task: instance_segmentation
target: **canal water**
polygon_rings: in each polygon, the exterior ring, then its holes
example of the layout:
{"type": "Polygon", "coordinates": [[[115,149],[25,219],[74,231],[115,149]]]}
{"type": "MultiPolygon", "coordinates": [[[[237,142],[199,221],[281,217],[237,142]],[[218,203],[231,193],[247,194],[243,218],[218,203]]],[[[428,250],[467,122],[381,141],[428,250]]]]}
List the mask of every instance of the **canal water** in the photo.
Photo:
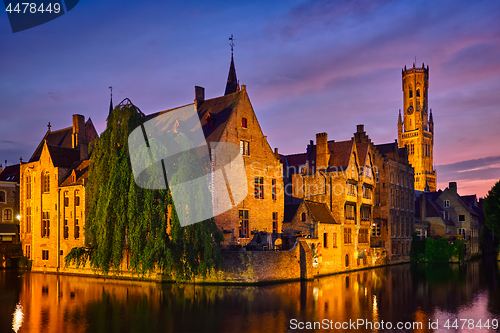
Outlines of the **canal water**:
{"type": "Polygon", "coordinates": [[[259,332],[327,331],[364,332],[498,332],[500,315],[500,264],[493,257],[460,265],[454,264],[398,265],[324,277],[308,282],[298,282],[261,286],[212,286],[162,284],[23,272],[13,270],[0,271],[0,332],[142,332],[259,332]]]}

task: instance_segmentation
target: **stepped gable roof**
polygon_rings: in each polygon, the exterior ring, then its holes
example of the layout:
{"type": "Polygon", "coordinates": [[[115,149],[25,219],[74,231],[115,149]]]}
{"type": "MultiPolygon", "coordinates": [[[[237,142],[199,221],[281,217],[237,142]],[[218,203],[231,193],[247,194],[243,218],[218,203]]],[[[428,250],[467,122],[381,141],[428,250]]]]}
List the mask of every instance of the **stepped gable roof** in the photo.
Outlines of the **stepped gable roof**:
{"type": "Polygon", "coordinates": [[[352,152],[353,146],[353,139],[348,141],[344,141],[338,142],[328,141],[328,147],[330,151],[331,157],[330,155],[329,167],[335,167],[339,168],[342,170],[346,170],[349,165],[350,157],[352,152]]]}
{"type": "Polygon", "coordinates": [[[54,167],[72,168],[73,163],[80,160],[80,153],[79,149],[67,148],[47,145],[48,150],[52,160],[54,167]]]}
{"type": "MultiPolygon", "coordinates": [[[[207,143],[212,142],[219,142],[226,125],[233,111],[236,107],[244,91],[240,91],[227,95],[203,101],[198,107],[197,111],[207,143]],[[210,128],[207,116],[212,120],[210,128]]],[[[154,113],[146,116],[146,120],[150,120],[164,113],[178,109],[179,107],[171,109],[154,113]]],[[[187,106],[194,105],[194,103],[186,105],[187,106]]]]}
{"type": "Polygon", "coordinates": [[[309,212],[315,221],[323,223],[336,223],[328,207],[325,203],[321,203],[305,200],[304,202],[309,212]]]}
{"type": "Polygon", "coordinates": [[[84,179],[88,179],[88,173],[90,161],[88,160],[84,160],[82,161],[74,162],[71,168],[73,170],[67,178],[62,182],[61,186],[69,186],[79,184],[83,184],[84,179]],[[76,177],[76,181],[73,181],[73,172],[75,173],[76,177]]]}
{"type": "Polygon", "coordinates": [[[357,147],[359,165],[362,166],[363,166],[366,164],[366,160],[368,153],[369,142],[362,142],[360,143],[356,143],[356,149],[357,147]]]}
{"type": "Polygon", "coordinates": [[[7,181],[12,182],[19,183],[20,177],[20,166],[21,165],[18,164],[14,165],[6,166],[4,170],[0,173],[0,181],[7,181]]]}
{"type": "Polygon", "coordinates": [[[295,215],[300,205],[301,204],[286,204],[284,207],[284,222],[291,222],[295,215]]]}

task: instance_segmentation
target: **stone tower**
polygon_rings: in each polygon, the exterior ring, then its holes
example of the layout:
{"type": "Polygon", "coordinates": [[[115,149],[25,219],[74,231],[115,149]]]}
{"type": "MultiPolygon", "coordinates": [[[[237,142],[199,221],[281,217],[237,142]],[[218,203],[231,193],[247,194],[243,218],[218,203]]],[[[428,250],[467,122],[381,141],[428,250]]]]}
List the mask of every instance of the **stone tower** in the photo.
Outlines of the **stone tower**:
{"type": "Polygon", "coordinates": [[[409,161],[414,169],[415,183],[413,189],[423,191],[436,191],[436,172],[433,166],[433,158],[434,126],[432,114],[432,110],[428,111],[429,66],[426,69],[423,63],[421,68],[416,68],[414,63],[413,68],[407,69],[406,65],[402,72],[403,110],[403,119],[400,110],[398,122],[398,140],[400,148],[407,147],[409,161]]]}

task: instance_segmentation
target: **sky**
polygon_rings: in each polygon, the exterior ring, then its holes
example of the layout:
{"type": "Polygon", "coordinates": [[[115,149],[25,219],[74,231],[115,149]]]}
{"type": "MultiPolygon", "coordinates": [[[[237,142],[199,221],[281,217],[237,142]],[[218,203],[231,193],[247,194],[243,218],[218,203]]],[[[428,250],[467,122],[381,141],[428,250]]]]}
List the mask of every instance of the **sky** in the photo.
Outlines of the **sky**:
{"type": "Polygon", "coordinates": [[[450,181],[457,181],[459,194],[484,196],[500,177],[500,1],[389,1],[333,0],[219,1],[164,1],[82,0],[72,10],[51,22],[13,34],[6,13],[0,13],[0,163],[9,165],[28,160],[45,134],[50,121],[53,130],[72,126],[72,114],[81,114],[91,119],[99,133],[104,131],[110,100],[109,86],[113,86],[114,105],[127,97],[146,114],[157,112],[194,102],[194,85],[204,86],[207,99],[223,95],[231,58],[229,36],[234,35],[234,59],[239,83],[245,85],[260,124],[272,148],[278,147],[281,154],[301,153],[318,132],[327,132],[329,140],[343,141],[351,139],[358,123],[363,125],[374,144],[393,142],[397,137],[398,110],[403,107],[402,80],[401,71],[404,66],[429,66],[429,107],[433,112],[435,126],[434,163],[437,170],[438,188],[445,189],[450,181]]]}

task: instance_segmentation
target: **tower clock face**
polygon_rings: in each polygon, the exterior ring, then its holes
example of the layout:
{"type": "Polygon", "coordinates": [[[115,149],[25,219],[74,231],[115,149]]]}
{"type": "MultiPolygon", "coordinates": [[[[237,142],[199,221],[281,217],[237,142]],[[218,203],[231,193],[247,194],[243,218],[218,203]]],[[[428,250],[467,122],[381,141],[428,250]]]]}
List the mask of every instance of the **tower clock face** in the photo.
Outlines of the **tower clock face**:
{"type": "Polygon", "coordinates": [[[410,115],[413,113],[413,106],[409,106],[407,109],[407,114],[410,115]]]}

